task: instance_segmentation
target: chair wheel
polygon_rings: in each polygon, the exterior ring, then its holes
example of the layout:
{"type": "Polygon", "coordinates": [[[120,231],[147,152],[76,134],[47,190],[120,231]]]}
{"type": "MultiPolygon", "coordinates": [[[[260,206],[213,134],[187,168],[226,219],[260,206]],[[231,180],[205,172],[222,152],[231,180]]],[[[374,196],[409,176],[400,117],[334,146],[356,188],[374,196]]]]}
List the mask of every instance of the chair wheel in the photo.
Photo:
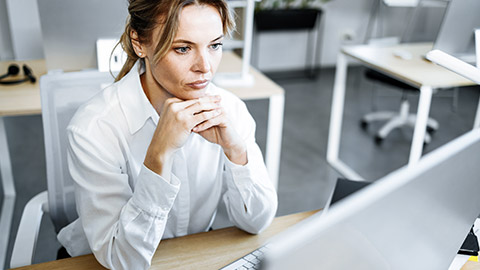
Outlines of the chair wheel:
{"type": "Polygon", "coordinates": [[[378,135],[376,135],[374,139],[375,139],[375,142],[377,145],[382,143],[384,139],[385,138],[383,138],[378,135]]]}
{"type": "Polygon", "coordinates": [[[427,126],[427,129],[426,129],[429,134],[430,132],[430,134],[435,132],[437,130],[431,127],[427,126]]]}
{"type": "Polygon", "coordinates": [[[360,122],[360,125],[362,129],[366,129],[368,126],[368,122],[362,119],[360,122]]]}

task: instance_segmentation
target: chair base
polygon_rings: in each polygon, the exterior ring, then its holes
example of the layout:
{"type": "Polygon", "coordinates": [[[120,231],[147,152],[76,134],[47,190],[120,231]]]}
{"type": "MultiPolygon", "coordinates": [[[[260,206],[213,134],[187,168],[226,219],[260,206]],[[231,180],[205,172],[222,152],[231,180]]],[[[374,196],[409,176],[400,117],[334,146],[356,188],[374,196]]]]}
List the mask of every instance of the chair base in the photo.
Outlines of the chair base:
{"type": "MultiPolygon", "coordinates": [[[[400,112],[384,111],[374,112],[367,114],[362,118],[361,123],[362,127],[366,128],[369,123],[377,121],[387,121],[382,127],[376,134],[375,139],[376,142],[379,143],[385,139],[391,131],[397,128],[404,126],[408,126],[414,129],[416,121],[416,114],[409,113],[409,104],[407,99],[403,100],[401,105],[400,112]]],[[[439,129],[439,124],[434,118],[429,118],[427,121],[427,131],[425,135],[425,139],[424,143],[427,144],[431,142],[431,133],[439,129]]]]}

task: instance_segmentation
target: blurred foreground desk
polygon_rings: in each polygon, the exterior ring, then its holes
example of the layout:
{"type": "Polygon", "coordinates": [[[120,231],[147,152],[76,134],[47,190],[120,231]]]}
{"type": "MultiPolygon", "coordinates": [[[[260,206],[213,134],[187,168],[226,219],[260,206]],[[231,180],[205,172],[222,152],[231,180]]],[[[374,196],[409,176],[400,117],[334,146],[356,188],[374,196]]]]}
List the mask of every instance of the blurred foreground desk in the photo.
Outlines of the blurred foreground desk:
{"type": "MultiPolygon", "coordinates": [[[[1,211],[0,224],[0,232],[8,237],[0,237],[0,268],[3,268],[8,241],[15,198],[15,192],[4,122],[3,116],[10,116],[36,114],[41,114],[39,83],[40,76],[46,74],[45,60],[34,60],[32,61],[14,61],[20,66],[25,63],[32,68],[33,72],[37,79],[36,84],[24,83],[12,86],[4,86],[0,85],[0,166],[4,196],[4,203],[1,211]]],[[[253,86],[243,87],[224,87],[244,100],[263,99],[269,99],[269,107],[266,149],[265,157],[267,169],[274,184],[277,188],[279,170],[284,108],[284,89],[253,68],[249,69],[255,80],[253,86]]],[[[241,70],[242,62],[240,58],[234,54],[229,52],[225,52],[221,63],[218,72],[237,72],[241,70]]],[[[0,62],[0,73],[6,72],[9,66],[13,61],[0,62]]],[[[22,72],[19,73],[23,76],[22,72]]]]}
{"type": "Polygon", "coordinates": [[[416,120],[411,147],[408,165],[413,165],[418,162],[422,154],[423,146],[433,89],[437,89],[471,85],[476,84],[457,74],[423,59],[424,55],[432,49],[432,43],[412,43],[383,47],[364,45],[345,46],[340,51],[337,60],[330,122],[327,155],[327,161],[346,178],[360,180],[364,179],[347,165],[340,160],[339,155],[340,142],[347,74],[348,58],[353,58],[368,67],[385,74],[419,89],[420,93],[416,120]],[[411,56],[408,60],[395,56],[395,53],[411,56]]]}
{"type": "MultiPolygon", "coordinates": [[[[152,260],[152,265],[150,269],[218,269],[230,263],[263,245],[269,238],[308,217],[317,211],[309,211],[275,218],[273,222],[265,231],[258,235],[252,235],[233,227],[210,231],[167,240],[162,240],[152,260]]],[[[19,269],[43,269],[47,270],[64,269],[104,269],[96,260],[92,254],[60,260],[18,268],[19,269]]]]}

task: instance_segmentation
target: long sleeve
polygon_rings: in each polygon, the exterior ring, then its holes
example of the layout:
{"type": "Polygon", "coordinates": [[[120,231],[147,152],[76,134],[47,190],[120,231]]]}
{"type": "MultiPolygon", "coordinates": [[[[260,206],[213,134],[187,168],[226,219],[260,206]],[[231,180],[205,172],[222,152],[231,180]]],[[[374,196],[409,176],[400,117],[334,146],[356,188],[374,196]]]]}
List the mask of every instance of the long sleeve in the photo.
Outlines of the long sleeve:
{"type": "Polygon", "coordinates": [[[229,161],[224,154],[225,163],[224,180],[226,183],[227,189],[223,197],[227,210],[230,221],[240,228],[250,233],[255,234],[260,232],[270,225],[276,213],[277,207],[277,194],[268,174],[261,152],[255,140],[255,123],[242,101],[237,111],[235,122],[237,131],[244,140],[247,146],[247,164],[243,166],[237,165],[229,161]]]}
{"type": "Polygon", "coordinates": [[[142,90],[138,73],[130,72],[125,78],[109,87],[80,108],[72,119],[67,131],[69,171],[74,183],[76,204],[79,217],[60,231],[57,238],[73,257],[93,252],[99,263],[108,268],[119,269],[144,269],[148,268],[161,239],[207,231],[213,222],[218,204],[222,196],[226,204],[228,215],[235,225],[251,233],[258,233],[270,224],[275,214],[277,206],[276,192],[268,176],[260,150],[255,142],[255,124],[244,103],[230,93],[212,86],[210,90],[221,95],[233,117],[237,130],[246,143],[248,164],[244,166],[238,166],[228,161],[219,145],[211,144],[198,134],[192,134],[182,148],[176,152],[169,181],[151,171],[143,165],[145,154],[157,126],[159,117],[142,90]]]}
{"type": "Polygon", "coordinates": [[[69,169],[75,183],[75,192],[77,208],[81,224],[87,238],[89,245],[97,260],[105,267],[115,269],[145,269],[149,267],[154,253],[162,237],[167,221],[168,214],[179,190],[180,182],[174,175],[169,183],[143,165],[141,169],[133,190],[129,184],[130,178],[122,171],[125,167],[121,158],[123,153],[104,141],[100,143],[91,137],[84,136],[81,131],[71,127],[68,131],[69,144],[68,153],[69,169]]]}

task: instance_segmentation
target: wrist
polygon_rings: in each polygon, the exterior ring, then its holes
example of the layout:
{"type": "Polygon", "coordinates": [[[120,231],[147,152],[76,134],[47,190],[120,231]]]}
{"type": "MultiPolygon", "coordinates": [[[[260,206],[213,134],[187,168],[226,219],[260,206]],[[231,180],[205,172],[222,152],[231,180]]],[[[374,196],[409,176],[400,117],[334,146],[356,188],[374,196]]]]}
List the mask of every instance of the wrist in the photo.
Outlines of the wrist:
{"type": "Polygon", "coordinates": [[[145,157],[144,164],[147,168],[159,175],[163,176],[163,177],[167,176],[170,172],[171,170],[171,166],[174,152],[170,151],[156,151],[149,149],[148,149],[145,157]]]}
{"type": "Polygon", "coordinates": [[[227,158],[233,163],[239,165],[246,165],[248,161],[247,156],[247,151],[245,146],[243,145],[238,145],[231,147],[227,148],[223,148],[223,150],[227,158]]]}

